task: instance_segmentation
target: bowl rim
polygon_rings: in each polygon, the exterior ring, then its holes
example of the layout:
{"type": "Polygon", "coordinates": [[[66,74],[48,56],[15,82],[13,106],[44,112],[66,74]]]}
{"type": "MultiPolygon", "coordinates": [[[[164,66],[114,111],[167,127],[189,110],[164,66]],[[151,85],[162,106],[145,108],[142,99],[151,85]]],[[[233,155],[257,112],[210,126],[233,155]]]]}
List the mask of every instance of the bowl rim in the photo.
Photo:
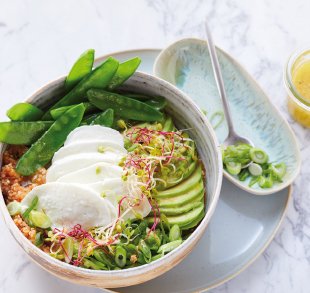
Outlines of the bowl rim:
{"type": "MultiPolygon", "coordinates": [[[[269,102],[269,105],[272,110],[277,113],[286,127],[292,138],[296,149],[297,164],[295,170],[291,174],[289,178],[284,183],[278,184],[276,186],[269,189],[258,189],[250,188],[244,185],[238,180],[233,177],[223,168],[223,173],[226,178],[231,182],[236,185],[243,190],[252,194],[260,196],[267,196],[274,193],[278,192],[288,187],[292,184],[299,174],[301,169],[301,159],[300,146],[295,134],[292,129],[288,122],[283,115],[277,108],[273,103],[270,98],[263,89],[239,61],[238,61],[224,50],[216,45],[216,49],[219,51],[233,63],[240,68],[240,69],[246,76],[250,77],[249,79],[251,83],[262,95],[266,97],[269,102]]],[[[180,44],[188,42],[189,43],[195,43],[201,45],[207,41],[199,38],[191,37],[188,38],[181,38],[172,43],[161,51],[154,61],[153,69],[153,73],[156,77],[161,78],[158,75],[160,71],[159,68],[159,60],[166,54],[180,44]]],[[[175,86],[174,84],[171,85],[175,86]]]]}
{"type": "MultiPolygon", "coordinates": [[[[175,265],[179,262],[176,258],[183,251],[185,257],[193,249],[204,232],[215,210],[219,197],[222,184],[223,170],[221,153],[219,144],[213,128],[200,109],[189,97],[175,86],[160,78],[143,72],[137,71],[134,75],[143,79],[148,78],[162,87],[170,89],[188,103],[197,113],[199,118],[208,130],[214,149],[217,154],[216,159],[218,171],[218,178],[215,184],[213,197],[203,219],[191,235],[178,247],[169,253],[151,263],[131,268],[120,270],[108,270],[106,271],[94,270],[78,267],[63,262],[52,257],[37,247],[29,240],[24,236],[15,224],[8,212],[0,185],[0,192],[1,196],[0,205],[0,209],[4,218],[4,221],[10,232],[17,242],[29,256],[31,250],[40,258],[53,265],[64,269],[68,272],[79,273],[85,277],[96,276],[131,278],[157,270],[161,267],[165,267],[169,260],[176,259],[175,265]]],[[[66,76],[62,76],[49,82],[38,89],[29,96],[25,101],[31,103],[36,96],[42,94],[53,86],[57,87],[64,82],[66,76]]],[[[96,58],[95,62],[101,62],[106,56],[96,58]]],[[[30,257],[41,266],[46,269],[45,266],[40,263],[35,259],[30,257]]],[[[0,143],[0,150],[4,149],[5,144],[0,143]]],[[[163,273],[170,270],[173,266],[162,272],[163,273]]],[[[0,161],[2,164],[2,156],[1,154],[0,161]]]]}

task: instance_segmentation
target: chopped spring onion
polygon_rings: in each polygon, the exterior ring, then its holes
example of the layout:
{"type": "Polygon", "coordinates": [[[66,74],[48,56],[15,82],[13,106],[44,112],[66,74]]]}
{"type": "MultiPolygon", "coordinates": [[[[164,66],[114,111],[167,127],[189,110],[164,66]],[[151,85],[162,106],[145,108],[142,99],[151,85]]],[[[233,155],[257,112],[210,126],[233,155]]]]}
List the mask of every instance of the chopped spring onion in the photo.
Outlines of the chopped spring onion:
{"type": "Polygon", "coordinates": [[[35,196],[32,201],[30,205],[22,215],[23,219],[27,219],[28,218],[31,211],[36,208],[36,207],[38,203],[38,196],[35,196]]]}
{"type": "Polygon", "coordinates": [[[267,162],[268,162],[268,156],[262,149],[256,148],[251,148],[250,151],[250,157],[252,161],[259,164],[263,164],[267,162]]]}
{"type": "Polygon", "coordinates": [[[115,263],[121,268],[123,268],[126,264],[126,260],[127,254],[126,250],[121,246],[119,244],[116,248],[115,257],[115,263]]]}
{"type": "Polygon", "coordinates": [[[252,187],[254,185],[259,181],[260,177],[261,176],[253,176],[250,181],[249,183],[249,187],[252,187]]]}
{"type": "Polygon", "coordinates": [[[228,172],[232,175],[238,175],[241,171],[241,163],[229,162],[227,164],[226,162],[226,167],[228,172]]]}
{"type": "Polygon", "coordinates": [[[33,225],[40,228],[45,229],[49,228],[51,226],[51,222],[48,216],[43,212],[32,210],[29,214],[29,219],[33,225]]]}
{"type": "Polygon", "coordinates": [[[66,263],[70,263],[73,255],[74,249],[74,241],[72,237],[67,237],[64,241],[62,245],[63,245],[64,252],[65,256],[65,261],[66,263]]]}
{"type": "Polygon", "coordinates": [[[262,167],[260,165],[255,163],[251,163],[248,168],[249,171],[251,175],[256,176],[258,176],[262,175],[263,171],[262,167]]]}
{"type": "Polygon", "coordinates": [[[270,167],[272,173],[276,178],[281,180],[284,176],[286,172],[286,167],[285,163],[278,163],[280,164],[272,165],[270,167]]]}
{"type": "Polygon", "coordinates": [[[176,248],[180,245],[181,245],[183,241],[181,240],[177,240],[161,245],[156,253],[160,254],[164,254],[170,252],[176,248]]]}
{"type": "Polygon", "coordinates": [[[244,181],[251,175],[248,170],[249,169],[246,168],[242,169],[240,173],[239,172],[238,177],[240,181],[244,181]]]}
{"type": "Polygon", "coordinates": [[[266,177],[264,176],[260,176],[259,182],[259,186],[262,188],[269,188],[273,186],[273,180],[271,176],[266,177]]]}
{"type": "Polygon", "coordinates": [[[41,232],[37,232],[35,237],[35,241],[34,244],[38,247],[42,246],[43,242],[44,244],[43,234],[41,232]]]}
{"type": "Polygon", "coordinates": [[[21,213],[21,206],[20,202],[14,201],[12,202],[11,202],[7,205],[7,209],[8,209],[10,215],[13,216],[21,213]]]}

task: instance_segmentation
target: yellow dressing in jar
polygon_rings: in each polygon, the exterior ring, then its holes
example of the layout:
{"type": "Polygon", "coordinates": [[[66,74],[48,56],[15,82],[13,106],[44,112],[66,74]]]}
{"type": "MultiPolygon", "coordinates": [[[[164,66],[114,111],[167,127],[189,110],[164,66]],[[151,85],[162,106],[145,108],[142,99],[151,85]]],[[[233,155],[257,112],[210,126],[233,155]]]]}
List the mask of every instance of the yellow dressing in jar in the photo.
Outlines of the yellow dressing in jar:
{"type": "Polygon", "coordinates": [[[285,83],[287,87],[288,93],[288,109],[291,115],[297,122],[306,127],[310,127],[310,51],[308,50],[293,55],[289,60],[287,65],[285,79],[285,83]]]}

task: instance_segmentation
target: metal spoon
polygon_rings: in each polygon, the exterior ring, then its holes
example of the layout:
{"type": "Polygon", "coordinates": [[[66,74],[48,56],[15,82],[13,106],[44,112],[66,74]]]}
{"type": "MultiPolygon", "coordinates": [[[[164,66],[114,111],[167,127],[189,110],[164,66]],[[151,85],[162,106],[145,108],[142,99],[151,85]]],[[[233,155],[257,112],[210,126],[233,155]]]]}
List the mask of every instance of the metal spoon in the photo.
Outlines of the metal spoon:
{"type": "MultiPolygon", "coordinates": [[[[205,22],[205,30],[207,39],[207,43],[210,55],[212,65],[215,79],[220,96],[222,100],[225,117],[228,125],[228,135],[223,144],[225,146],[232,145],[238,143],[244,143],[253,146],[255,145],[247,138],[237,134],[234,128],[230,110],[226,95],[224,84],[219,63],[216,52],[211,33],[208,26],[207,22],[205,22]]],[[[244,166],[244,168],[246,167],[248,166],[244,166]]]]}

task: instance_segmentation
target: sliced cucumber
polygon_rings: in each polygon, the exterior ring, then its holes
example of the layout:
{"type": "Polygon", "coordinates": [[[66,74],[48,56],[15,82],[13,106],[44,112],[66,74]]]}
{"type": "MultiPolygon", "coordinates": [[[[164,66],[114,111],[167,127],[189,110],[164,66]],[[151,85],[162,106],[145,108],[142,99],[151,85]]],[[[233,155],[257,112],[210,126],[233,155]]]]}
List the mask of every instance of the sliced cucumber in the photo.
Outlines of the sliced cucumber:
{"type": "MultiPolygon", "coordinates": [[[[194,222],[192,221],[198,220],[201,214],[204,210],[204,204],[202,203],[200,203],[200,205],[194,209],[182,215],[176,216],[171,216],[167,217],[167,219],[170,225],[175,225],[173,224],[180,225],[178,226],[182,229],[185,229],[182,227],[186,227],[190,224],[194,222]]],[[[152,217],[148,217],[147,220],[149,224],[152,224],[154,222],[154,218],[152,217]]]]}
{"type": "Polygon", "coordinates": [[[197,198],[201,198],[202,194],[204,194],[204,186],[202,181],[201,181],[194,187],[191,190],[184,194],[175,197],[160,199],[157,200],[157,205],[158,203],[159,208],[170,207],[174,207],[180,206],[192,201],[196,200],[197,198]]]}
{"type": "Polygon", "coordinates": [[[201,166],[198,166],[194,172],[187,179],[182,181],[182,182],[175,186],[162,191],[160,191],[156,194],[153,196],[156,198],[166,198],[171,197],[185,193],[198,183],[202,178],[202,171],[201,166]]]}
{"type": "MultiPolygon", "coordinates": [[[[179,215],[187,212],[201,205],[201,198],[197,198],[194,202],[190,202],[182,206],[178,207],[172,207],[160,208],[160,213],[162,213],[166,215],[166,216],[170,216],[179,215]]],[[[203,195],[202,193],[202,199],[203,197],[204,193],[203,195]]]]}
{"type": "Polygon", "coordinates": [[[182,230],[186,230],[196,227],[204,217],[205,215],[204,209],[200,214],[195,220],[188,224],[183,226],[182,229],[182,230]]]}

